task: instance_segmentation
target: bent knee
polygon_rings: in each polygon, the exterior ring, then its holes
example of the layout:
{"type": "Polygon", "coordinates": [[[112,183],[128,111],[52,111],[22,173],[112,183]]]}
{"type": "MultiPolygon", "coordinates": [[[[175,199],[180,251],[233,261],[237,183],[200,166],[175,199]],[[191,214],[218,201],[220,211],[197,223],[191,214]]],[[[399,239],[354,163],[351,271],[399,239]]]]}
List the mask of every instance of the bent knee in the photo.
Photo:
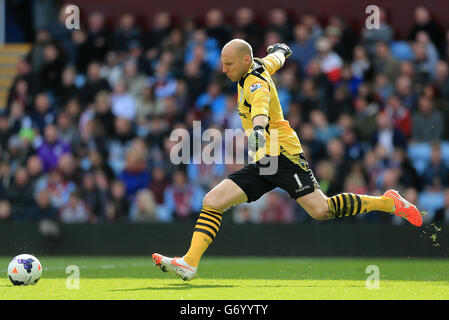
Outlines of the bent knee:
{"type": "Polygon", "coordinates": [[[217,195],[213,190],[212,190],[208,192],[203,199],[203,207],[206,207],[216,209],[222,211],[224,211],[226,209],[226,205],[217,195]]]}

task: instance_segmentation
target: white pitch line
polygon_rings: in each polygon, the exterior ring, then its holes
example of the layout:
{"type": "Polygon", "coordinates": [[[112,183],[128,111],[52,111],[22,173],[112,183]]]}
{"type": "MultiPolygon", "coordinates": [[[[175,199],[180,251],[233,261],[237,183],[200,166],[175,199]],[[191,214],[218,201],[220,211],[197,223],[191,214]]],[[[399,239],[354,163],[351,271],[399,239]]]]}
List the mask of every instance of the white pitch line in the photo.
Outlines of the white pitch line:
{"type": "MultiPolygon", "coordinates": [[[[79,266],[75,264],[69,264],[68,266],[71,265],[75,265],[80,269],[113,269],[118,268],[139,267],[147,267],[151,266],[151,262],[147,264],[117,264],[119,265],[113,264],[95,265],[91,266],[81,265],[79,266]]],[[[43,270],[46,271],[51,271],[66,270],[67,267],[47,267],[43,266],[43,270]]],[[[7,272],[7,269],[2,269],[0,272],[7,272]]]]}

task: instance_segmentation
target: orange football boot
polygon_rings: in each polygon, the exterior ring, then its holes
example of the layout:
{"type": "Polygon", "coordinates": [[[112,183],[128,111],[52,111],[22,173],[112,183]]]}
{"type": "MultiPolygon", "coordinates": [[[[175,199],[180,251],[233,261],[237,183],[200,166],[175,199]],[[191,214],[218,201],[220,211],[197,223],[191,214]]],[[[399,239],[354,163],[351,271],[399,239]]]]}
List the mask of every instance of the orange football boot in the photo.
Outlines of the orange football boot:
{"type": "Polygon", "coordinates": [[[422,226],[423,222],[421,214],[417,208],[412,204],[406,200],[395,190],[390,189],[385,192],[383,196],[393,199],[395,205],[395,209],[394,214],[405,219],[415,226],[422,226]]]}

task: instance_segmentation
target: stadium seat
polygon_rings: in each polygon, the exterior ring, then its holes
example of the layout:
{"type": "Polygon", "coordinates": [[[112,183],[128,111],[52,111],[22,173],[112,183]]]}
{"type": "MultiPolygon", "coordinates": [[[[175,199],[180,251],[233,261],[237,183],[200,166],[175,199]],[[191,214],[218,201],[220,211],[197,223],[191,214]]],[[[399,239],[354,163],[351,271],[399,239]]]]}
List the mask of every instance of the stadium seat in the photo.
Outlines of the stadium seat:
{"type": "Polygon", "coordinates": [[[442,158],[444,163],[449,166],[449,141],[443,141],[441,144],[441,152],[442,158]]]}
{"type": "Polygon", "coordinates": [[[409,44],[405,41],[393,41],[390,47],[392,55],[396,58],[400,60],[411,60],[414,58],[414,54],[409,44]]]}
{"type": "Polygon", "coordinates": [[[435,211],[443,207],[444,205],[444,194],[441,192],[431,192],[425,191],[420,194],[418,200],[418,209],[422,211],[426,211],[428,216],[433,217],[435,213],[435,211]]]}
{"type": "Polygon", "coordinates": [[[422,173],[425,169],[430,160],[431,152],[431,145],[428,143],[413,143],[408,146],[407,153],[412,163],[416,170],[420,173],[422,173]]]}

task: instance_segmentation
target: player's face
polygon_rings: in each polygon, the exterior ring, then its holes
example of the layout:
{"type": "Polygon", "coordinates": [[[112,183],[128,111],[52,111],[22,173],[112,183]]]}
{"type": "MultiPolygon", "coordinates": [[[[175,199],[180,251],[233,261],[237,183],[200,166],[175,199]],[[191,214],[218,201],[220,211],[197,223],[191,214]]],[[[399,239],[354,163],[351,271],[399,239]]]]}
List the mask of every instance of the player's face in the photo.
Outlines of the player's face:
{"type": "Polygon", "coordinates": [[[221,57],[221,61],[223,66],[222,70],[227,76],[231,81],[235,82],[240,80],[242,76],[244,71],[243,69],[244,65],[243,64],[243,59],[239,56],[235,54],[232,54],[222,53],[221,57]]]}

